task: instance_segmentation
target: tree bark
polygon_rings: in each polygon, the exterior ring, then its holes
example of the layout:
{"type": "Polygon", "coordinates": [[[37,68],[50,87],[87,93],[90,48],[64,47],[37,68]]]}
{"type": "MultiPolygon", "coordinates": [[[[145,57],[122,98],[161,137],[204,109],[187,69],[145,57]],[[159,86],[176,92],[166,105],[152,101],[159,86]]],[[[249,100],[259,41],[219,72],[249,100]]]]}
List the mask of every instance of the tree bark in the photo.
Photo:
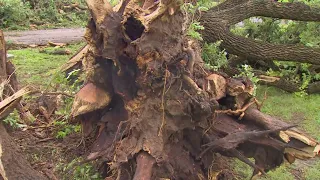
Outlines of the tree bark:
{"type": "MultiPolygon", "coordinates": [[[[1,59],[0,64],[0,82],[4,82],[7,78],[6,67],[6,50],[5,46],[4,35],[2,31],[0,29],[0,61],[1,59]]],[[[1,93],[0,95],[2,95],[1,93]]]]}

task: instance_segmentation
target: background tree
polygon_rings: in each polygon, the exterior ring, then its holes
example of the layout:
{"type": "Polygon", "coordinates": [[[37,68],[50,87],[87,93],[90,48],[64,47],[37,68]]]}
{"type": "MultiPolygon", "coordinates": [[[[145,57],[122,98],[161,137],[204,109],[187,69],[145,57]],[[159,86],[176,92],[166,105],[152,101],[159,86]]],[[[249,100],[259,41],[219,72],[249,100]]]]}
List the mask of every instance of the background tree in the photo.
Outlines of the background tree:
{"type": "Polygon", "coordinates": [[[204,33],[204,39],[208,42],[214,42],[218,40],[223,40],[221,46],[226,49],[229,53],[235,55],[229,61],[227,70],[231,75],[237,73],[237,71],[230,71],[230,67],[235,67],[240,64],[249,64],[253,67],[262,71],[256,71],[256,75],[268,75],[280,77],[275,79],[271,82],[261,81],[278,87],[291,92],[304,91],[310,93],[314,93],[319,92],[319,38],[317,34],[319,30],[319,23],[310,21],[319,21],[319,1],[308,2],[311,7],[301,2],[280,2],[238,1],[234,4],[221,7],[217,6],[203,15],[201,21],[205,28],[204,33]],[[210,29],[213,20],[218,21],[217,26],[221,26],[222,32],[212,32],[219,31],[215,29],[210,29]],[[239,25],[230,30],[230,27],[235,27],[234,25],[240,21],[243,23],[240,29],[239,25]],[[298,16],[297,11],[303,13],[298,16]],[[245,9],[252,8],[252,10],[245,9]]]}

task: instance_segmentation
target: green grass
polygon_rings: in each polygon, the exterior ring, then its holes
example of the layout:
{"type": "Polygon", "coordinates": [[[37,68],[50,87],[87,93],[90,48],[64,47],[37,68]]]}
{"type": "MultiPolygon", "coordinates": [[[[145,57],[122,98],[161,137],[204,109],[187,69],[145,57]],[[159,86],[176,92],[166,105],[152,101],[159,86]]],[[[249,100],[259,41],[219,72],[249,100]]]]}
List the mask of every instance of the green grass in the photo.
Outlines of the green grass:
{"type": "MultiPolygon", "coordinates": [[[[283,91],[274,87],[258,86],[257,93],[258,99],[262,100],[266,91],[267,95],[267,98],[262,108],[262,111],[267,114],[281,118],[285,121],[291,123],[296,124],[308,134],[315,139],[320,140],[320,94],[314,94],[303,97],[298,96],[294,94],[283,91]]],[[[308,180],[313,180],[320,179],[320,161],[316,161],[315,164],[310,167],[299,168],[295,166],[295,163],[291,165],[285,164],[278,168],[272,171],[267,173],[267,177],[260,178],[260,179],[281,180],[285,179],[290,180],[294,180],[295,176],[290,172],[293,170],[297,170],[301,172],[300,176],[308,180]]],[[[232,164],[235,175],[240,179],[250,179],[253,169],[239,160],[235,160],[232,164]]]]}
{"type": "MultiPolygon", "coordinates": [[[[267,173],[267,176],[259,178],[259,180],[293,180],[295,179],[293,175],[290,172],[290,164],[289,166],[285,164],[276,169],[267,173]]],[[[234,171],[235,176],[242,180],[250,180],[251,177],[253,172],[253,169],[246,164],[241,161],[235,158],[232,164],[232,167],[234,171]]],[[[254,162],[254,159],[249,159],[253,162],[254,162]]]]}
{"type": "Polygon", "coordinates": [[[304,176],[306,180],[315,180],[320,179],[320,161],[318,161],[318,162],[314,164],[311,168],[306,169],[304,175],[306,176],[304,176]]]}
{"type": "Polygon", "coordinates": [[[303,97],[296,96],[295,94],[288,93],[281,90],[273,87],[259,86],[257,93],[257,97],[262,100],[266,91],[267,93],[267,99],[264,104],[262,108],[263,112],[270,115],[279,117],[286,121],[294,124],[298,124],[300,128],[301,128],[311,136],[316,139],[320,141],[320,94],[314,94],[303,97]]]}
{"type": "Polygon", "coordinates": [[[55,55],[46,52],[48,52],[55,50],[52,46],[44,49],[34,48],[30,48],[19,50],[10,50],[8,53],[15,55],[12,61],[15,65],[19,83],[24,86],[27,85],[33,85],[42,89],[47,87],[50,83],[57,73],[60,67],[75,53],[85,44],[81,43],[79,44],[75,44],[67,46],[66,49],[71,51],[71,55],[55,55]],[[45,50],[45,52],[41,52],[45,50]]]}
{"type": "MultiPolygon", "coordinates": [[[[237,159],[234,159],[232,163],[232,168],[234,172],[234,175],[239,178],[243,180],[250,180],[251,175],[252,177],[253,169],[251,167],[241,161],[237,159]]],[[[252,159],[249,160],[253,161],[252,159]]]]}

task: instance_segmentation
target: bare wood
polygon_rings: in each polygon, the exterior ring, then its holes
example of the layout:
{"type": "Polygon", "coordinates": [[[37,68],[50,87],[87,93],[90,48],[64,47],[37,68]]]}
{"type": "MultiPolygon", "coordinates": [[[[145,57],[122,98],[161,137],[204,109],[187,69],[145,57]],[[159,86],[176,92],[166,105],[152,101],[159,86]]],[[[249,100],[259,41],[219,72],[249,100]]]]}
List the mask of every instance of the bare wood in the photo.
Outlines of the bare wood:
{"type": "Polygon", "coordinates": [[[27,94],[31,92],[29,88],[30,87],[26,87],[21,89],[20,90],[11,96],[0,102],[0,111],[8,105],[17,99],[18,99],[27,94]]]}
{"type": "Polygon", "coordinates": [[[77,52],[74,56],[70,58],[70,60],[61,67],[61,71],[64,72],[70,69],[77,64],[84,58],[84,56],[87,52],[89,48],[89,45],[87,45],[85,46],[77,52]]]}
{"type": "MultiPolygon", "coordinates": [[[[292,129],[287,130],[280,133],[280,137],[286,142],[289,143],[291,138],[293,138],[303,143],[307,146],[309,146],[310,147],[306,149],[312,149],[309,151],[303,151],[295,152],[295,156],[301,158],[301,159],[314,157],[320,153],[320,149],[319,148],[320,146],[318,142],[309,136],[300,131],[296,128],[292,128],[292,129]]],[[[276,118],[269,115],[264,114],[258,110],[254,108],[248,108],[245,112],[243,119],[247,121],[250,121],[266,129],[277,129],[279,128],[288,126],[288,124],[281,120],[276,118]]]]}

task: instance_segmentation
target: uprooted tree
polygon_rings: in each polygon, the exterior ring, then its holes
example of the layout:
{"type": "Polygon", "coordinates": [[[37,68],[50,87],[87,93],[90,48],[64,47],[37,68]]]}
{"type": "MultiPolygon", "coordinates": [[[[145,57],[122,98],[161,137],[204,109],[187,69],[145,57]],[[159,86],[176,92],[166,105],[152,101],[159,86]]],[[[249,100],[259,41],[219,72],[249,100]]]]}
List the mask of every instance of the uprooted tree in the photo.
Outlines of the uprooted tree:
{"type": "MultiPolygon", "coordinates": [[[[186,14],[179,9],[183,1],[173,0],[123,0],[114,8],[105,0],[87,0],[87,4],[92,16],[85,37],[88,44],[72,58],[64,69],[70,69],[78,64],[86,74],[86,82],[75,98],[72,114],[76,121],[82,123],[84,135],[94,137],[95,141],[91,146],[91,153],[86,161],[100,159],[102,163],[101,169],[103,176],[116,179],[158,179],[162,178],[179,179],[208,179],[208,172],[217,171],[211,166],[215,159],[215,153],[237,158],[254,168],[254,175],[262,174],[280,165],[284,160],[293,163],[296,158],[302,159],[314,157],[319,153],[320,144],[294,127],[274,117],[261,113],[259,109],[261,104],[253,97],[253,85],[248,78],[232,78],[222,73],[206,69],[200,55],[200,44],[186,36],[186,30],[189,22],[185,20],[186,14]],[[247,158],[255,158],[254,164],[247,158]]],[[[308,21],[320,21],[320,9],[311,7],[301,3],[282,3],[266,0],[227,0],[209,11],[200,13],[200,21],[205,28],[201,31],[204,41],[209,42],[223,40],[222,45],[228,52],[238,56],[266,61],[277,59],[319,64],[320,50],[304,47],[268,44],[236,36],[229,31],[230,26],[250,17],[259,16],[308,21]]],[[[216,174],[216,178],[222,179],[229,174],[222,172],[216,174]]]]}

